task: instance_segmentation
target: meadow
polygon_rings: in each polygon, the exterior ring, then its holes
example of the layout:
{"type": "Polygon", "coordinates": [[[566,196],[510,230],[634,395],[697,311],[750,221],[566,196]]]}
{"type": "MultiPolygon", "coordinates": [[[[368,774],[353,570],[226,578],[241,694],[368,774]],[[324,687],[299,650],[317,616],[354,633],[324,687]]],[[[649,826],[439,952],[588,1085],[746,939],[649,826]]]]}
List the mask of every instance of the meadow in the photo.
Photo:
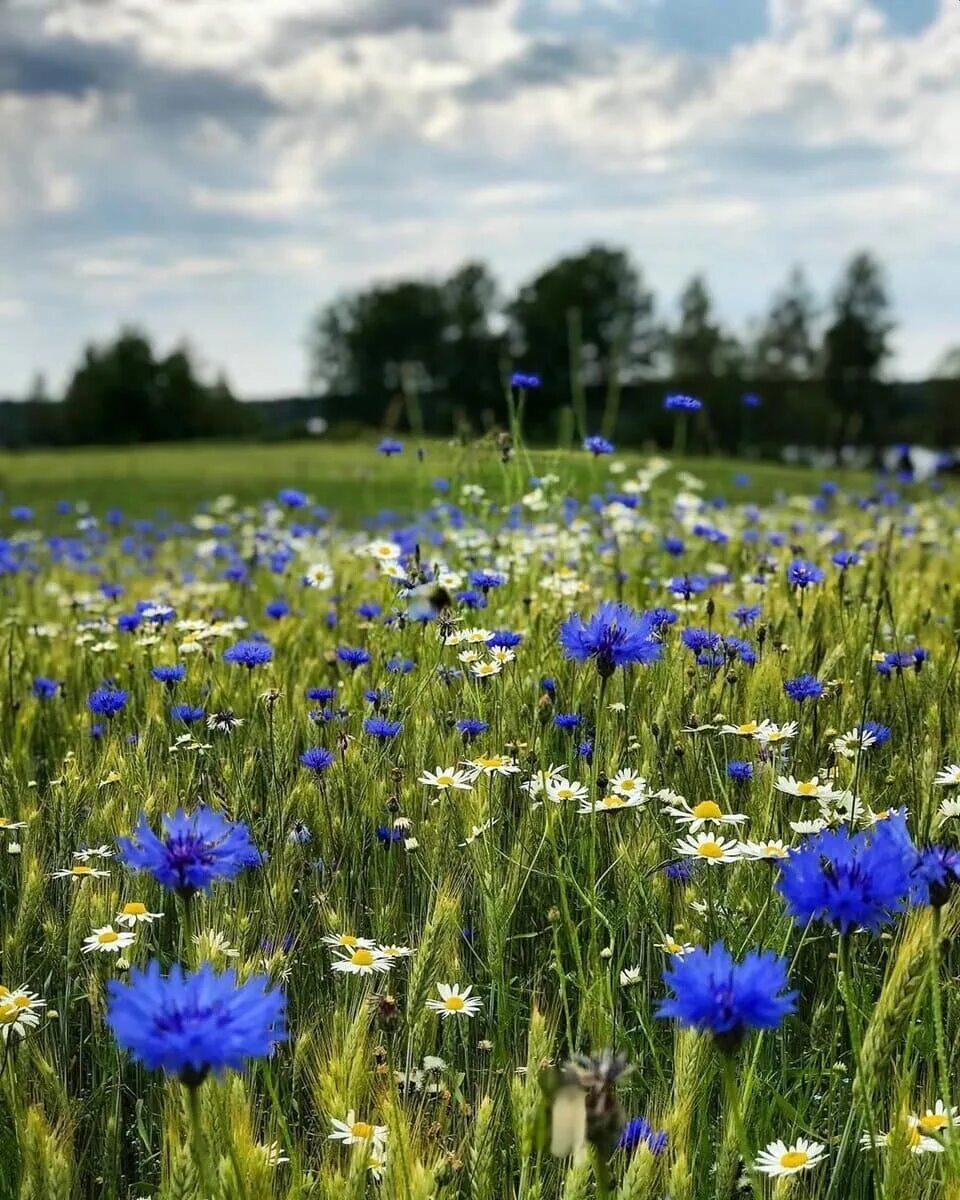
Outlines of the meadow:
{"type": "Polygon", "coordinates": [[[954,1066],[960,1023],[957,989],[960,604],[955,491],[889,479],[588,450],[505,454],[497,444],[404,446],[387,455],[371,444],[179,447],[3,456],[0,618],[0,1200],[593,1200],[694,1200],[793,1196],[832,1200],[960,1200],[960,1122],[954,1066]]]}

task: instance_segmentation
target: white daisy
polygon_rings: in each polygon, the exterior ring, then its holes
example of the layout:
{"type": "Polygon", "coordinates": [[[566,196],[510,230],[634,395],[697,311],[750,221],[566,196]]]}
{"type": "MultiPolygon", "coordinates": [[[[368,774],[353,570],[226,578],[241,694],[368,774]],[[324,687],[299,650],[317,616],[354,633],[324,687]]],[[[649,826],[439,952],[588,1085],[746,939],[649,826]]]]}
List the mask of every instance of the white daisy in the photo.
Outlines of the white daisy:
{"type": "Polygon", "coordinates": [[[723,825],[727,824],[736,825],[741,824],[749,819],[745,814],[733,813],[725,813],[714,800],[703,801],[693,806],[681,798],[681,803],[666,805],[664,811],[670,814],[678,823],[688,826],[692,833],[701,829],[706,825],[712,823],[723,825]]]}
{"type": "Polygon", "coordinates": [[[948,1109],[942,1099],[938,1099],[933,1109],[927,1109],[924,1114],[918,1117],[911,1115],[909,1119],[911,1125],[915,1124],[919,1131],[924,1135],[939,1133],[949,1126],[960,1126],[960,1108],[952,1106],[948,1109]]]}
{"type": "Polygon", "coordinates": [[[755,1165],[755,1170],[772,1177],[778,1177],[796,1174],[811,1169],[820,1163],[825,1158],[825,1147],[820,1143],[803,1138],[799,1138],[789,1146],[781,1140],[772,1141],[758,1155],[755,1165]]]}
{"type": "Polygon", "coordinates": [[[96,951],[108,953],[116,953],[129,947],[136,941],[136,935],[132,932],[115,930],[109,925],[95,930],[83,941],[82,952],[87,953],[96,951]]]}
{"type": "Polygon", "coordinates": [[[412,956],[414,952],[412,948],[405,946],[390,943],[376,946],[377,951],[386,958],[391,959],[398,959],[412,956]]]}
{"type": "Polygon", "coordinates": [[[127,902],[116,915],[117,924],[131,928],[140,923],[151,924],[155,919],[159,919],[164,914],[150,912],[142,902],[127,902]]]}
{"type": "Polygon", "coordinates": [[[482,1002],[479,998],[471,996],[472,986],[468,985],[461,992],[460,985],[456,984],[450,985],[438,983],[436,987],[441,1000],[428,999],[425,1006],[440,1014],[441,1018],[445,1019],[458,1016],[473,1017],[479,1012],[482,1006],[482,1002]]]}
{"type": "Polygon", "coordinates": [[[507,776],[519,773],[520,767],[513,759],[506,755],[481,755],[474,759],[466,760],[462,764],[474,780],[481,775],[491,775],[496,774],[507,776]]]}
{"type": "Polygon", "coordinates": [[[953,786],[960,784],[960,765],[953,764],[940,770],[937,774],[934,781],[936,785],[944,787],[953,786]]]}
{"type": "Polygon", "coordinates": [[[0,832],[10,831],[25,828],[27,823],[24,821],[12,821],[6,817],[0,816],[0,832]]]}
{"type": "MultiPolygon", "coordinates": [[[[910,1116],[908,1120],[905,1135],[907,1145],[913,1154],[920,1155],[927,1153],[944,1153],[945,1146],[934,1138],[922,1134],[919,1127],[917,1118],[910,1116]]],[[[874,1140],[869,1132],[862,1133],[860,1140],[860,1147],[865,1150],[880,1149],[888,1147],[894,1139],[894,1133],[878,1131],[874,1140]]]]}
{"type": "Polygon", "coordinates": [[[858,751],[867,749],[876,744],[876,738],[872,733],[866,730],[862,731],[855,729],[838,736],[831,744],[831,748],[836,755],[847,759],[852,759],[857,756],[858,751]]]}
{"type": "Polygon", "coordinates": [[[46,1002],[35,993],[23,987],[12,990],[0,985],[0,1040],[6,1042],[12,1033],[23,1038],[29,1029],[39,1024],[39,1015],[37,1010],[46,1006],[46,1002]]]}
{"type": "Polygon", "coordinates": [[[333,1132],[328,1135],[328,1140],[336,1140],[345,1145],[371,1143],[381,1148],[386,1139],[388,1132],[386,1126],[379,1126],[356,1120],[355,1110],[349,1110],[345,1120],[331,1118],[333,1132]]]}
{"type": "Polygon", "coordinates": [[[540,771],[529,779],[524,781],[520,784],[521,790],[525,791],[532,797],[546,796],[549,786],[555,778],[562,775],[566,768],[565,764],[558,766],[551,764],[546,770],[540,771]]]}
{"type": "Polygon", "coordinates": [[[78,864],[68,868],[62,869],[52,873],[52,878],[72,878],[79,883],[88,878],[106,878],[110,875],[109,871],[97,869],[84,864],[78,864]]]}
{"type": "Polygon", "coordinates": [[[710,865],[718,865],[733,862],[740,858],[739,843],[701,832],[695,835],[691,834],[676,843],[675,850],[679,855],[706,860],[710,865]]]}
{"type": "Polygon", "coordinates": [[[372,948],[375,944],[372,940],[358,937],[352,934],[344,932],[344,933],[326,935],[320,940],[325,944],[338,948],[352,950],[356,948],[372,948]]]}
{"type": "Polygon", "coordinates": [[[956,799],[948,799],[941,802],[938,808],[938,815],[940,823],[955,817],[960,816],[960,798],[956,799]]]}
{"type": "Polygon", "coordinates": [[[767,746],[782,743],[795,737],[798,729],[798,723],[794,721],[789,721],[780,726],[767,722],[765,728],[758,729],[753,735],[753,739],[767,746]]]}
{"type": "Polygon", "coordinates": [[[780,839],[763,842],[742,842],[739,846],[740,853],[743,858],[762,860],[773,860],[784,859],[788,857],[789,852],[780,839]]]}
{"type": "Polygon", "coordinates": [[[667,935],[662,943],[656,944],[656,948],[670,955],[677,957],[682,957],[697,948],[692,944],[679,942],[674,937],[667,935]]]}
{"type": "Polygon", "coordinates": [[[501,662],[495,661],[485,661],[474,663],[470,668],[471,674],[477,679],[487,678],[498,675],[502,672],[503,666],[501,662]]]}
{"type": "Polygon", "coordinates": [[[721,734],[751,737],[755,737],[761,732],[773,727],[769,719],[764,718],[761,722],[751,721],[738,725],[725,724],[720,727],[721,734]]]}
{"type": "Polygon", "coordinates": [[[441,790],[471,790],[472,784],[468,772],[454,766],[442,767],[438,765],[432,773],[425,770],[418,780],[421,784],[441,790]]]}
{"type": "Polygon", "coordinates": [[[462,848],[472,844],[493,826],[497,823],[497,818],[493,818],[488,820],[479,826],[472,824],[470,834],[466,836],[465,840],[457,845],[462,848]]]}
{"type": "Polygon", "coordinates": [[[817,775],[806,781],[798,780],[793,775],[787,776],[781,775],[777,778],[775,786],[778,791],[787,795],[804,798],[829,798],[835,794],[832,785],[827,780],[822,785],[817,775]]]}
{"type": "Polygon", "coordinates": [[[638,965],[631,967],[625,968],[620,971],[619,978],[619,982],[621,986],[626,987],[634,986],[642,982],[644,978],[644,972],[642,967],[638,965]]]}
{"type": "Polygon", "coordinates": [[[580,802],[585,801],[589,795],[589,788],[579,780],[571,781],[560,775],[549,782],[546,789],[547,798],[557,803],[573,800],[580,802]]]}
{"type": "Polygon", "coordinates": [[[628,809],[644,808],[648,799],[642,795],[637,795],[630,798],[611,792],[595,802],[585,798],[581,800],[581,804],[577,811],[579,815],[598,813],[608,813],[628,809]]]}
{"type": "Polygon", "coordinates": [[[641,777],[626,769],[622,769],[613,776],[608,785],[611,792],[629,797],[645,792],[647,788],[647,782],[645,778],[641,777]]]}
{"type": "Polygon", "coordinates": [[[319,590],[327,590],[332,586],[334,579],[333,571],[327,563],[317,562],[307,566],[303,573],[303,585],[319,590]]]}
{"type": "Polygon", "coordinates": [[[348,954],[337,958],[331,964],[334,971],[351,974],[366,975],[390,972],[392,961],[377,949],[360,946],[348,954]]]}

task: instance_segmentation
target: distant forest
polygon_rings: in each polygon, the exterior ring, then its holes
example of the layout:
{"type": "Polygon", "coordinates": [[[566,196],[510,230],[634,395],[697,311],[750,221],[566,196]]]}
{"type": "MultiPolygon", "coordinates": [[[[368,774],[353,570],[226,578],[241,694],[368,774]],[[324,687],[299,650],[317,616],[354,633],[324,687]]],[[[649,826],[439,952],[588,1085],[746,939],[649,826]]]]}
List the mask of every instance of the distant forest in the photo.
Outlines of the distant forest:
{"type": "Polygon", "coordinates": [[[146,333],[126,328],[109,344],[88,347],[61,397],[50,397],[40,377],[24,401],[0,404],[0,444],[118,444],[200,438],[298,436],[325,423],[331,437],[374,426],[443,435],[495,429],[506,423],[512,372],[536,373],[542,384],[524,395],[523,428],[532,441],[557,441],[599,430],[628,444],[666,444],[671,429],[661,401],[668,391],[690,392],[705,403],[691,431],[691,448],[772,452],[784,444],[882,446],[898,441],[960,445],[960,347],[947,350],[929,381],[901,385],[887,378],[895,319],[882,265],[865,251],[850,258],[828,300],[816,298],[801,268],[794,268],[746,335],[737,336],[718,315],[705,278],[696,276],[682,289],[675,322],[663,316],[641,270],[621,248],[596,245],[554,262],[506,297],[485,263],[468,262],[444,279],[419,278],[376,284],[341,297],[317,313],[307,335],[311,395],[281,402],[240,403],[224,379],[203,381],[187,346],[157,357],[146,333]]]}

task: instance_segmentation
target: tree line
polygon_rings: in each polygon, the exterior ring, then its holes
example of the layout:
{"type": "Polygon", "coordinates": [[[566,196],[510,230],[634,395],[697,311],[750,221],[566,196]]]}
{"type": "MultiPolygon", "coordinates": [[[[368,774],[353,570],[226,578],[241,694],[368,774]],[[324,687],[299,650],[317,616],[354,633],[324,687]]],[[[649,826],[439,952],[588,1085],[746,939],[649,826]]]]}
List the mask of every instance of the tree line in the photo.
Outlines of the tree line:
{"type": "MultiPolygon", "coordinates": [[[[445,278],[416,278],[373,284],[338,298],[321,309],[310,323],[307,345],[310,385],[332,427],[408,423],[433,434],[505,423],[510,376],[516,369],[537,374],[542,384],[524,395],[525,430],[534,437],[569,436],[571,411],[593,425],[601,420],[628,440],[662,441],[670,435],[656,402],[669,389],[703,396],[712,415],[699,422],[704,447],[739,448],[749,433],[761,448],[793,441],[845,443],[899,437],[955,438],[949,410],[956,407],[957,388],[934,388],[906,399],[884,379],[896,326],[884,269],[868,251],[851,256],[828,298],[817,298],[800,266],[791,270],[761,316],[739,335],[719,316],[706,279],[697,274],[682,288],[674,320],[662,311],[639,266],[619,247],[597,244],[557,259],[506,296],[484,262],[467,262],[445,278]],[[760,394],[762,412],[747,419],[741,411],[744,394],[760,394]]],[[[113,342],[87,348],[58,405],[38,382],[20,422],[23,442],[80,444],[129,442],[280,433],[280,406],[241,404],[223,378],[205,382],[186,346],[158,356],[144,332],[125,328],[113,342]]],[[[960,346],[945,355],[936,372],[943,379],[960,379],[960,346]]],[[[11,442],[0,412],[0,442],[11,442]]]]}

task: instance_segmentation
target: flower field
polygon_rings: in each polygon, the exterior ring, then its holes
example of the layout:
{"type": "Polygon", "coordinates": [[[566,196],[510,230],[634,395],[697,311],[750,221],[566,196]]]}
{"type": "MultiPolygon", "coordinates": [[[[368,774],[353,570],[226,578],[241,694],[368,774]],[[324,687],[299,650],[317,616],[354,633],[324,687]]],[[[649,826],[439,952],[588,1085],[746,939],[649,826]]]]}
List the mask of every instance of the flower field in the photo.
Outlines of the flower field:
{"type": "Polygon", "coordinates": [[[791,1196],[838,1200],[960,1197],[960,1082],[956,1079],[960,744],[956,494],[936,486],[840,479],[765,498],[700,479],[666,460],[620,459],[602,437],[534,479],[524,453],[481,463],[432,447],[403,491],[395,481],[416,455],[398,443],[362,451],[374,502],[341,525],[300,474],[272,493],[214,494],[144,519],[133,492],[61,501],[8,477],[2,539],[0,850],[0,1200],[337,1200],[379,1195],[386,1200],[643,1200],[791,1196]],[[394,515],[372,511],[392,491],[394,515]]]}

